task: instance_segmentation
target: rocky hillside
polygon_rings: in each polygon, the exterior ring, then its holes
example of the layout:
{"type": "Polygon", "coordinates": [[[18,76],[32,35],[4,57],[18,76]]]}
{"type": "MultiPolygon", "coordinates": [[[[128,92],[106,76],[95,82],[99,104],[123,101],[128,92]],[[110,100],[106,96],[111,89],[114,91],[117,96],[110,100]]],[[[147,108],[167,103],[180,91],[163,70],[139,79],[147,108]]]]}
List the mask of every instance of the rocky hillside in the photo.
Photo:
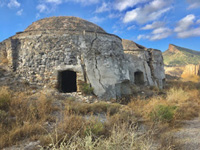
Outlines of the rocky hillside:
{"type": "Polygon", "coordinates": [[[163,54],[164,60],[164,64],[167,66],[184,66],[188,64],[193,64],[195,65],[200,64],[200,51],[196,51],[189,49],[185,48],[170,44],[168,50],[166,50],[163,54]]]}

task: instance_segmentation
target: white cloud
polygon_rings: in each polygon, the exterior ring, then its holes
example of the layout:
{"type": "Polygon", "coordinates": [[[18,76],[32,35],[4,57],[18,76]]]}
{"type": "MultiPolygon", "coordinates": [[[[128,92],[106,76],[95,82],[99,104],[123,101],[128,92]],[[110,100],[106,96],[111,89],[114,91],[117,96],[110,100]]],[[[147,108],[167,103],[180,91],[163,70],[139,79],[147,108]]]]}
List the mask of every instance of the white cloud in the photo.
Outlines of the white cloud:
{"type": "Polygon", "coordinates": [[[153,21],[159,18],[165,13],[171,9],[172,7],[170,6],[171,2],[170,0],[169,1],[159,0],[153,0],[152,2],[147,4],[143,7],[139,7],[130,11],[126,12],[125,17],[124,15],[123,21],[124,23],[128,23],[134,21],[135,21],[141,24],[145,23],[149,21],[153,21]]]}
{"type": "Polygon", "coordinates": [[[114,5],[115,9],[120,10],[118,11],[122,11],[128,8],[135,6],[135,5],[149,1],[151,0],[115,0],[114,5]]]}
{"type": "Polygon", "coordinates": [[[39,10],[40,13],[49,12],[49,8],[44,4],[41,4],[37,5],[36,9],[39,10]]]}
{"type": "Polygon", "coordinates": [[[143,39],[147,39],[152,41],[159,40],[169,37],[172,33],[172,30],[166,27],[159,27],[161,28],[154,29],[151,34],[144,35],[143,33],[143,35],[139,35],[137,38],[138,40],[143,39]]]}
{"type": "Polygon", "coordinates": [[[149,30],[161,27],[165,25],[165,23],[164,22],[156,21],[151,24],[148,24],[140,29],[144,30],[149,30]]]}
{"type": "Polygon", "coordinates": [[[16,0],[10,0],[10,1],[7,6],[10,8],[17,8],[21,6],[21,4],[16,0]]]}
{"type": "Polygon", "coordinates": [[[101,6],[97,8],[95,12],[98,13],[100,13],[108,11],[111,9],[110,4],[108,3],[103,2],[101,6]]]}
{"type": "Polygon", "coordinates": [[[152,31],[153,34],[158,34],[163,33],[166,32],[164,33],[171,31],[169,28],[163,27],[159,27],[161,28],[158,28],[152,31]]]}
{"type": "Polygon", "coordinates": [[[57,5],[62,3],[62,0],[45,0],[46,3],[50,3],[55,4],[57,5]]]}
{"type": "Polygon", "coordinates": [[[169,32],[165,32],[165,33],[156,34],[151,37],[150,38],[151,41],[160,40],[168,37],[173,33],[169,32]]]}
{"type": "Polygon", "coordinates": [[[198,20],[194,19],[196,18],[195,15],[191,14],[189,15],[188,15],[179,21],[176,28],[175,27],[174,31],[177,32],[177,37],[180,38],[184,38],[193,37],[200,36],[200,27],[195,27],[197,23],[198,24],[200,23],[200,19],[198,20]]]}
{"type": "Polygon", "coordinates": [[[188,8],[190,9],[194,9],[200,7],[200,0],[188,0],[186,1],[190,4],[188,8]]]}
{"type": "Polygon", "coordinates": [[[180,38],[184,38],[193,37],[200,36],[200,26],[199,28],[195,28],[185,31],[179,33],[176,35],[180,38]]]}
{"type": "Polygon", "coordinates": [[[89,20],[94,23],[100,23],[104,21],[105,19],[106,18],[101,18],[97,16],[95,16],[89,19],[89,20]]]}
{"type": "Polygon", "coordinates": [[[49,13],[53,11],[57,8],[57,6],[63,3],[63,1],[61,0],[44,0],[42,1],[41,2],[41,3],[37,5],[36,9],[41,13],[49,13]]]}
{"type": "Polygon", "coordinates": [[[16,14],[19,16],[21,16],[23,12],[23,9],[20,9],[19,12],[18,10],[16,14]]]}
{"type": "Polygon", "coordinates": [[[133,26],[130,26],[126,29],[129,30],[135,29],[135,25],[131,25],[133,26]]]}
{"type": "Polygon", "coordinates": [[[84,5],[86,5],[95,4],[99,2],[99,0],[40,0],[40,3],[37,5],[36,9],[39,10],[40,13],[51,13],[51,12],[56,10],[59,4],[60,6],[61,4],[69,2],[80,3],[84,5]]]}
{"type": "Polygon", "coordinates": [[[194,24],[195,16],[193,14],[189,14],[191,15],[188,15],[179,21],[174,31],[176,32],[180,32],[184,31],[188,29],[194,24]]]}
{"type": "Polygon", "coordinates": [[[144,39],[149,39],[150,37],[150,35],[147,35],[141,34],[137,36],[138,41],[139,40],[144,39]]]}
{"type": "Polygon", "coordinates": [[[121,16],[120,12],[119,14],[115,13],[116,14],[112,13],[108,15],[108,18],[120,18],[121,16]]]}
{"type": "Polygon", "coordinates": [[[155,41],[153,40],[158,40],[163,39],[168,37],[172,34],[172,30],[168,28],[164,27],[159,27],[161,28],[158,28],[152,31],[152,37],[151,35],[150,40],[155,41]]]}
{"type": "Polygon", "coordinates": [[[77,3],[80,3],[84,5],[89,5],[96,4],[100,2],[100,0],[65,0],[65,2],[69,2],[69,1],[77,3]]]}

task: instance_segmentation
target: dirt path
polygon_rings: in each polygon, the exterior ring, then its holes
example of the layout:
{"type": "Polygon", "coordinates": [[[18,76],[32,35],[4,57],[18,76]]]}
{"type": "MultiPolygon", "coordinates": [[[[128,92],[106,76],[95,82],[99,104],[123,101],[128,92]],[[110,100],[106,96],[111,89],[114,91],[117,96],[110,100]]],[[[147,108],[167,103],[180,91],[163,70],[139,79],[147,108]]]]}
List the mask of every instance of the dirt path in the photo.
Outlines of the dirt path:
{"type": "Polygon", "coordinates": [[[192,120],[182,121],[183,126],[179,129],[174,132],[174,140],[177,145],[178,143],[179,150],[200,150],[200,118],[196,118],[192,120]]]}

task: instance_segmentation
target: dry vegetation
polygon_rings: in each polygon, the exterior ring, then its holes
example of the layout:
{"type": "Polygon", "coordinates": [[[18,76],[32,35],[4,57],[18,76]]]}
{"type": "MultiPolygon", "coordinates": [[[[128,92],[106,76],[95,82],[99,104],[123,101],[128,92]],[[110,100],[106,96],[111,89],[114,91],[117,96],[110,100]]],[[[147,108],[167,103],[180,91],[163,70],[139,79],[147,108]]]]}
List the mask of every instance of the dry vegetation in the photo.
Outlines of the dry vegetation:
{"type": "Polygon", "coordinates": [[[187,82],[188,81],[195,82],[196,83],[200,82],[200,76],[196,75],[190,75],[184,74],[182,75],[181,76],[182,80],[187,82]]]}
{"type": "Polygon", "coordinates": [[[37,149],[67,149],[82,150],[86,149],[95,150],[110,149],[126,150],[133,149],[140,150],[156,149],[154,140],[156,140],[160,143],[160,149],[174,149],[172,138],[163,136],[166,131],[170,130],[171,127],[175,127],[179,120],[191,119],[200,115],[200,83],[174,81],[169,83],[165,90],[161,91],[155,88],[155,93],[161,92],[166,94],[154,96],[146,100],[138,98],[139,99],[134,98],[131,102],[126,105],[115,103],[100,102],[90,104],[77,102],[74,98],[68,98],[64,100],[58,100],[50,96],[42,94],[35,99],[31,97],[28,91],[22,93],[14,92],[5,87],[1,87],[0,92],[0,148],[8,147],[14,145],[22,143],[24,141],[40,141],[41,147],[37,149]],[[146,125],[144,129],[140,129],[141,123],[146,125]]]}

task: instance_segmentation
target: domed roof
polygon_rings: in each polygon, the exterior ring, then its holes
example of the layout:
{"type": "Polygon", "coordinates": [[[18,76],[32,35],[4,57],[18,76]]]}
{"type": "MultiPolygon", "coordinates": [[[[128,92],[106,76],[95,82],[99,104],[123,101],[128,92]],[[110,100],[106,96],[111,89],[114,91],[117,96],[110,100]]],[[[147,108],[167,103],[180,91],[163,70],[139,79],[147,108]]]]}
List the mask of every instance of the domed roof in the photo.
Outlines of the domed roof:
{"type": "Polygon", "coordinates": [[[77,17],[61,16],[63,17],[55,17],[45,18],[38,21],[32,23],[29,27],[25,29],[25,31],[42,30],[69,30],[82,31],[86,30],[84,31],[102,32],[105,33],[105,31],[100,27],[90,22],[77,17]]]}
{"type": "Polygon", "coordinates": [[[142,50],[145,50],[146,48],[145,47],[134,42],[130,40],[122,39],[123,50],[124,49],[125,51],[129,51],[140,50],[138,49],[142,50]]]}

